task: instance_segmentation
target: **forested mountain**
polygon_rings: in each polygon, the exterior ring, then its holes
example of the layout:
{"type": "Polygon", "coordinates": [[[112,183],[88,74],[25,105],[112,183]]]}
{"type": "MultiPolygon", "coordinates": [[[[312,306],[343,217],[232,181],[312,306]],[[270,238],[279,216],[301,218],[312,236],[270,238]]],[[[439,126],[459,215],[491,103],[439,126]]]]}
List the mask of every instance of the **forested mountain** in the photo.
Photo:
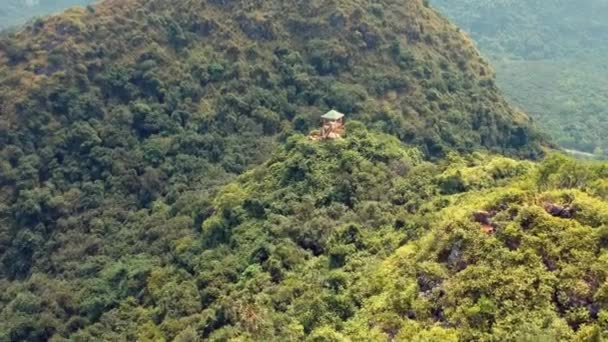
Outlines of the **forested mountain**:
{"type": "Polygon", "coordinates": [[[608,96],[605,91],[608,87],[608,68],[605,64],[608,54],[608,2],[604,0],[563,1],[559,0],[538,1],[534,0],[466,0],[460,1],[432,0],[431,3],[471,34],[484,54],[490,58],[497,71],[499,84],[514,103],[532,115],[559,144],[567,148],[608,156],[608,138],[605,133],[608,129],[608,96]]]}
{"type": "Polygon", "coordinates": [[[481,49],[491,55],[515,59],[538,60],[578,56],[587,53],[601,51],[608,52],[608,23],[605,19],[608,14],[608,3],[604,0],[586,0],[574,1],[552,0],[543,1],[533,0],[464,0],[460,1],[432,0],[431,2],[456,21],[463,28],[469,31],[477,41],[481,49]]]}
{"type": "Polygon", "coordinates": [[[69,7],[81,5],[82,6],[95,2],[92,0],[0,0],[0,30],[5,29],[12,26],[21,24],[33,17],[45,15],[57,12],[69,7]]]}
{"type": "Polygon", "coordinates": [[[550,146],[524,115],[508,105],[496,87],[492,71],[464,35],[421,0],[394,1],[340,0],[299,1],[201,0],[107,0],[103,3],[35,21],[0,41],[0,340],[17,341],[65,340],[226,341],[463,340],[581,339],[599,338],[607,332],[606,292],[608,164],[577,162],[555,154],[538,163],[550,146]],[[318,126],[320,115],[333,108],[347,114],[346,138],[333,141],[312,141],[305,135],[318,126]]]}

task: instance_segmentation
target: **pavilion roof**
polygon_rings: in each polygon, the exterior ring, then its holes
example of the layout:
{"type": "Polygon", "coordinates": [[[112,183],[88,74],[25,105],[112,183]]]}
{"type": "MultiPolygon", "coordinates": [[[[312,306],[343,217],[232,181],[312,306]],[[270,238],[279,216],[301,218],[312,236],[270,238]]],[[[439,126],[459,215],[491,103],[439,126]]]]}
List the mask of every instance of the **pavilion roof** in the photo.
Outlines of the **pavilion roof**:
{"type": "Polygon", "coordinates": [[[335,110],[330,110],[330,111],[323,115],[322,118],[327,120],[331,120],[333,121],[338,120],[344,117],[345,115],[335,110]]]}

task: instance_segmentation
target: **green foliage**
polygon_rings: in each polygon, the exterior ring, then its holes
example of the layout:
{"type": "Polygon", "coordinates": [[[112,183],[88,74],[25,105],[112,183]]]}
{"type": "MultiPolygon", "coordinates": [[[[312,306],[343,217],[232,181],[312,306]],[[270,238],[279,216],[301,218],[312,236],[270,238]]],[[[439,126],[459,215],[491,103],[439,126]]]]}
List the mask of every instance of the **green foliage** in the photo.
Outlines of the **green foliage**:
{"type": "Polygon", "coordinates": [[[0,340],[280,341],[309,339],[316,341],[413,339],[417,341],[489,340],[492,334],[516,341],[519,336],[580,337],[604,335],[606,314],[593,305],[606,302],[606,165],[577,163],[555,156],[540,165],[493,154],[539,157],[541,141],[528,122],[502,100],[488,67],[461,35],[420,1],[349,1],[305,2],[189,0],[104,2],[89,10],[73,10],[28,26],[0,41],[0,340]],[[318,116],[332,106],[347,112],[346,138],[333,141],[312,141],[301,134],[318,125],[318,116]],[[496,233],[487,236],[471,216],[478,210],[495,211],[496,233]],[[565,219],[548,215],[542,205],[552,201],[574,209],[574,217],[565,219]],[[573,167],[584,168],[570,178],[573,167]]]}
{"type": "Polygon", "coordinates": [[[606,53],[594,51],[567,59],[557,60],[527,61],[495,60],[499,84],[516,105],[527,110],[531,115],[552,137],[557,144],[584,158],[607,158],[608,144],[604,133],[608,128],[606,121],[608,98],[604,90],[608,85],[608,70],[603,63],[606,53]]]}
{"type": "MultiPolygon", "coordinates": [[[[70,261],[76,247],[70,246],[57,255],[70,281],[35,272],[27,279],[2,282],[1,317],[6,318],[0,333],[18,339],[46,338],[172,340],[182,341],[239,339],[268,340],[304,339],[314,341],[376,340],[450,341],[499,339],[508,341],[563,340],[601,338],[606,314],[599,310],[607,301],[608,261],[606,233],[608,202],[597,194],[596,185],[606,180],[608,166],[601,163],[581,163],[557,154],[538,164],[479,153],[464,155],[453,154],[437,163],[426,162],[418,148],[406,146],[392,136],[369,132],[361,123],[352,121],[347,125],[348,136],[343,140],[316,142],[295,134],[263,164],[241,175],[209,197],[197,193],[171,204],[157,201],[148,209],[128,214],[112,246],[103,247],[124,254],[116,261],[96,253],[94,245],[82,244],[90,254],[77,263],[70,261]],[[574,207],[573,218],[554,217],[544,209],[546,202],[574,207]],[[478,210],[490,212],[494,232],[488,235],[474,218],[478,210]],[[446,179],[457,177],[463,185],[456,191],[446,191],[446,179]],[[570,165],[576,166],[581,177],[573,179],[570,165]]],[[[98,219],[90,227],[98,234],[110,234],[113,226],[98,219]]]]}
{"type": "Polygon", "coordinates": [[[608,40],[608,24],[603,20],[608,12],[608,5],[600,0],[587,0],[581,3],[563,2],[552,0],[543,3],[531,0],[518,1],[512,0],[466,0],[455,3],[444,0],[433,0],[432,4],[443,10],[461,26],[472,33],[478,41],[482,49],[490,53],[508,57],[515,57],[527,60],[555,59],[577,55],[582,51],[604,51],[608,40]]]}
{"type": "Polygon", "coordinates": [[[567,2],[552,0],[542,2],[531,0],[516,1],[510,0],[465,0],[461,1],[435,0],[432,3],[465,30],[470,32],[484,54],[488,56],[497,71],[497,81],[513,103],[527,111],[553,139],[558,144],[579,156],[604,159],[608,154],[608,141],[604,133],[608,128],[606,121],[608,102],[605,90],[608,86],[608,70],[604,62],[608,53],[608,25],[604,19],[608,14],[608,5],[602,0],[588,0],[580,2],[567,2]]]}

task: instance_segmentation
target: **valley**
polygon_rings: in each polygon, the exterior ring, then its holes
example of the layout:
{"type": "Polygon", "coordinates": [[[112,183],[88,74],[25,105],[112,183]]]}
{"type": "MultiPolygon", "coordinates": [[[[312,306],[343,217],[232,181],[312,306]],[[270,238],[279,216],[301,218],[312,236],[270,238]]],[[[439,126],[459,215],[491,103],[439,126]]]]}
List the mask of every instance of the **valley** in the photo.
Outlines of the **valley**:
{"type": "Polygon", "coordinates": [[[564,148],[578,150],[593,154],[600,159],[606,159],[608,144],[604,133],[608,127],[608,101],[605,90],[607,86],[608,70],[604,62],[608,54],[608,24],[604,19],[608,14],[608,3],[602,0],[587,0],[569,3],[558,1],[539,2],[531,0],[517,1],[508,0],[492,1],[477,0],[455,1],[435,0],[433,4],[443,13],[472,35],[482,52],[491,62],[497,72],[497,82],[512,103],[530,114],[553,140],[564,148]]]}

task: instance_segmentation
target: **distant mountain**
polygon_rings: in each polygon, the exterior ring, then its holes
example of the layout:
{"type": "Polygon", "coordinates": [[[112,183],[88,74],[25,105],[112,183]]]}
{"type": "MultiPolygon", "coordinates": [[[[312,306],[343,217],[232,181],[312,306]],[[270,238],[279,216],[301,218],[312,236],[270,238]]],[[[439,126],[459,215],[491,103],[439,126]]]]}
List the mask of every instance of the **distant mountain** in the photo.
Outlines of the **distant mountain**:
{"type": "Polygon", "coordinates": [[[527,60],[544,59],[552,59],[577,56],[600,50],[608,51],[608,2],[604,0],[588,0],[574,1],[552,0],[543,1],[533,0],[464,0],[460,1],[440,0],[431,0],[432,5],[436,6],[473,36],[485,53],[499,57],[513,57],[527,60]]]}
{"type": "Polygon", "coordinates": [[[534,0],[500,0],[496,1],[476,0],[453,1],[449,0],[434,0],[430,2],[475,38],[483,53],[490,58],[497,71],[499,84],[514,103],[531,114],[548,133],[562,146],[608,157],[608,137],[605,133],[608,129],[608,96],[605,91],[608,87],[608,69],[605,62],[608,56],[608,1],[602,0],[563,1],[559,0],[540,1],[534,0]]]}
{"type": "Polygon", "coordinates": [[[22,24],[33,17],[46,15],[58,12],[66,8],[74,6],[84,6],[92,3],[96,0],[0,0],[0,30],[16,25],[22,24]]]}

